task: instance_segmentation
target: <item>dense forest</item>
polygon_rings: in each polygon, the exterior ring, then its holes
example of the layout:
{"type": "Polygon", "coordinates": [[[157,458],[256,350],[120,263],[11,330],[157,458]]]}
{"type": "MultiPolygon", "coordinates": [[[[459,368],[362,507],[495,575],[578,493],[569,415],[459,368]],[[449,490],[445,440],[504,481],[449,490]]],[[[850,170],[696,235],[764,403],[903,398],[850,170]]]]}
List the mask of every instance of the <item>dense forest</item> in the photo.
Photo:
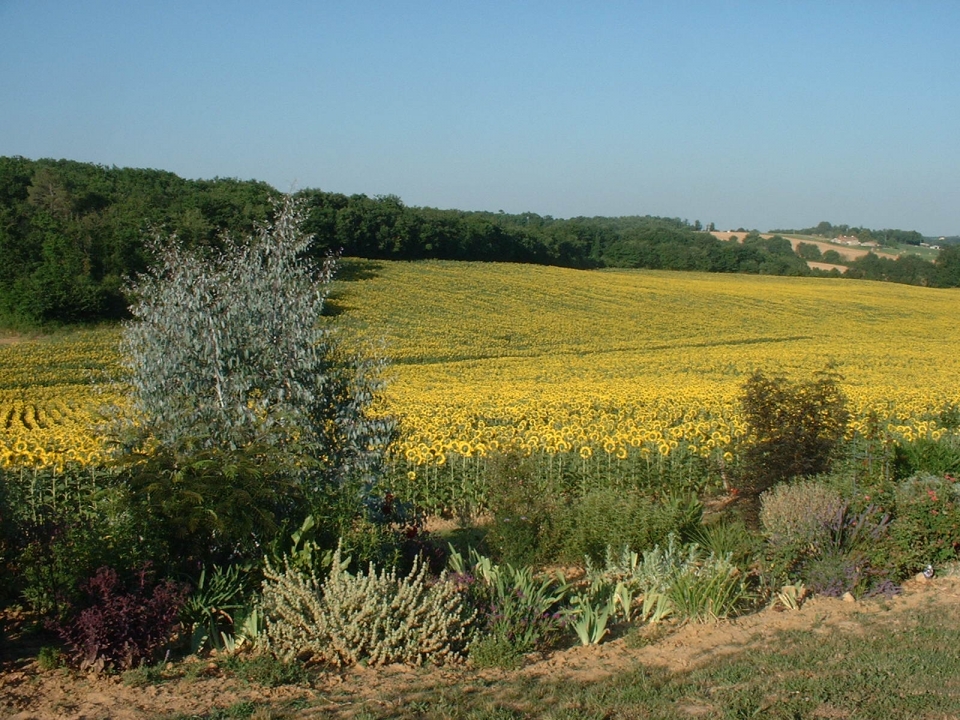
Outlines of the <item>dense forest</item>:
{"type": "MultiPolygon", "coordinates": [[[[7,319],[30,323],[91,321],[124,317],[127,305],[125,287],[130,278],[150,264],[147,238],[177,236],[184,246],[217,248],[224,233],[241,237],[271,216],[278,191],[263,182],[232,179],[188,180],[161,170],[118,168],[64,160],[31,160],[20,157],[0,157],[0,300],[0,314],[7,319]]],[[[306,188],[298,193],[308,214],[304,228],[316,236],[310,252],[319,257],[330,253],[378,259],[442,259],[536,263],[580,268],[619,267],[801,275],[813,273],[782,237],[764,239],[752,232],[739,243],[721,241],[684,220],[650,216],[553,218],[532,213],[514,214],[407,207],[397,196],[348,195],[306,188]]],[[[960,285],[960,256],[934,264],[917,259],[875,260],[857,261],[849,275],[934,285],[960,285]]]]}

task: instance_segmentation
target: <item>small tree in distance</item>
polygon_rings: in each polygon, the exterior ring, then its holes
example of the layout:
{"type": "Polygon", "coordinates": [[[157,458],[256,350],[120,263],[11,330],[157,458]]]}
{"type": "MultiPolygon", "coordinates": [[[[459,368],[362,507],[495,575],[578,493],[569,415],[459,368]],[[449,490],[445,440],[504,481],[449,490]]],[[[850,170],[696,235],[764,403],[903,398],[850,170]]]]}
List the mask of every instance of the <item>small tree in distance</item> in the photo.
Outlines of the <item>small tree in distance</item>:
{"type": "Polygon", "coordinates": [[[822,259],[822,251],[816,244],[812,243],[799,242],[796,248],[796,252],[798,256],[806,260],[818,261],[822,259]]]}
{"type": "Polygon", "coordinates": [[[317,270],[304,261],[311,239],[300,231],[302,216],[297,201],[288,198],[277,205],[275,219],[242,242],[224,237],[223,250],[213,257],[185,251],[175,238],[153,244],[157,262],[134,286],[133,321],[125,324],[122,344],[129,374],[131,412],[123,446],[133,490],[168,524],[183,553],[236,552],[238,545],[264,543],[275,529],[278,514],[295,522],[307,513],[316,495],[350,483],[373,483],[392,429],[390,421],[370,416],[370,405],[379,388],[379,362],[363,360],[344,351],[333,328],[320,320],[336,264],[330,258],[317,270]]]}

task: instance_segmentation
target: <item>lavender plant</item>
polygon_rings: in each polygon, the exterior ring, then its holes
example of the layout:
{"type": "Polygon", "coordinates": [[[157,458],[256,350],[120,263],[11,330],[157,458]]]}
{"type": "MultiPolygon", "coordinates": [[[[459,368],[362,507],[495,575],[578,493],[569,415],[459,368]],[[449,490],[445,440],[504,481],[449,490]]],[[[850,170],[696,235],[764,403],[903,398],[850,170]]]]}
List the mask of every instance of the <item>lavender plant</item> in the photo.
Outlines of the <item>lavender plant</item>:
{"type": "Polygon", "coordinates": [[[480,664],[494,664],[509,665],[526,653],[546,648],[558,638],[561,621],[561,608],[571,588],[564,577],[535,577],[531,567],[518,567],[508,563],[496,564],[471,548],[468,560],[451,548],[449,564],[455,578],[464,586],[473,605],[479,608],[480,634],[471,646],[470,654],[473,659],[495,656],[495,660],[489,663],[481,660],[480,664]]]}
{"type": "Polygon", "coordinates": [[[848,503],[844,502],[836,510],[833,516],[824,526],[824,536],[808,555],[802,566],[801,576],[812,591],[823,595],[839,597],[848,592],[858,597],[869,593],[889,580],[886,560],[883,556],[884,545],[889,534],[891,519],[889,514],[872,505],[859,512],[853,511],[848,503]]]}

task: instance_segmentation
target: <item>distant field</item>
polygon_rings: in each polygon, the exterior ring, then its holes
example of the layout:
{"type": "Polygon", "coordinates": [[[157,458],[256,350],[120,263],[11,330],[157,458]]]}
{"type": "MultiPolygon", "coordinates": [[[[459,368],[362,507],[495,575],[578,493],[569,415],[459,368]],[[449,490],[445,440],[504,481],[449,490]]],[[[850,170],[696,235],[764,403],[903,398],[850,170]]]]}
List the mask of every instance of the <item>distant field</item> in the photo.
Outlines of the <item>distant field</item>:
{"type": "MultiPolygon", "coordinates": [[[[830,250],[836,250],[845,260],[855,260],[872,252],[880,257],[895,259],[899,253],[874,248],[846,245],[811,236],[788,234],[780,235],[790,241],[794,251],[800,243],[805,243],[815,245],[823,252],[830,250]]],[[[741,242],[747,233],[741,232],[718,231],[711,233],[720,240],[728,241],[736,237],[741,242]]],[[[773,238],[774,233],[765,233],[760,236],[765,239],[773,238]]],[[[932,259],[928,253],[921,253],[919,248],[915,254],[921,254],[927,259],[932,259]]],[[[811,267],[817,267],[825,264],[808,262],[811,267]]],[[[843,266],[827,265],[826,269],[843,266]]]]}
{"type": "MultiPolygon", "coordinates": [[[[395,450],[412,468],[514,447],[527,452],[566,452],[613,461],[633,454],[668,455],[680,448],[703,455],[722,454],[742,427],[737,411],[737,390],[754,369],[804,378],[830,365],[840,373],[857,415],[850,432],[861,428],[872,413],[894,437],[939,433],[937,419],[960,405],[960,324],[956,323],[957,291],[861,281],[645,271],[582,271],[527,265],[438,262],[351,262],[348,276],[365,278],[339,283],[332,304],[349,333],[379,346],[394,362],[388,373],[386,409],[400,417],[402,435],[395,450]]],[[[96,331],[59,339],[0,344],[0,452],[6,463],[96,459],[96,440],[90,428],[98,401],[117,399],[116,389],[106,384],[107,396],[97,397],[95,381],[116,371],[116,331],[96,331]]]]}

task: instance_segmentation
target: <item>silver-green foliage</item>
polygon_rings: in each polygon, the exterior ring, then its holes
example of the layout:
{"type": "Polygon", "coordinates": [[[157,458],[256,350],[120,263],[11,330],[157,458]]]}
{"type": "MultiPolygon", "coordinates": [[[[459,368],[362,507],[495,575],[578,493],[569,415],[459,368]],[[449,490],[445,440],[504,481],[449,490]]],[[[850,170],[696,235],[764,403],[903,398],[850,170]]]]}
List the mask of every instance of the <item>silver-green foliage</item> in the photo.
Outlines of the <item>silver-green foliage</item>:
{"type": "Polygon", "coordinates": [[[509,645],[514,655],[520,655],[548,647],[556,637],[559,623],[559,612],[571,588],[562,573],[558,572],[555,577],[535,575],[531,566],[518,566],[508,563],[498,564],[471,548],[466,559],[451,547],[449,564],[452,571],[469,582],[475,602],[486,611],[482,636],[475,639],[480,643],[492,641],[504,648],[509,645]]]}
{"type": "Polygon", "coordinates": [[[337,666],[351,665],[362,661],[374,665],[401,663],[420,665],[427,661],[436,663],[460,661],[475,614],[466,608],[461,591],[444,573],[433,583],[427,575],[427,568],[418,558],[408,576],[398,579],[395,569],[378,571],[371,563],[366,573],[350,574],[338,548],[333,556],[330,575],[322,582],[312,573],[302,573],[288,565],[279,571],[266,562],[263,596],[265,623],[264,641],[270,650],[285,659],[305,656],[337,666]]]}
{"type": "Polygon", "coordinates": [[[665,544],[657,545],[641,554],[633,552],[625,547],[618,555],[608,546],[605,563],[602,567],[595,567],[590,560],[586,558],[586,577],[592,583],[621,583],[636,593],[661,592],[670,586],[676,577],[688,572],[702,561],[704,557],[702,550],[694,544],[685,545],[679,541],[676,535],[670,533],[665,544]]]}
{"type": "Polygon", "coordinates": [[[701,622],[734,615],[752,599],[743,574],[732,562],[729,555],[722,556],[706,552],[695,544],[683,545],[672,533],[664,545],[658,545],[640,555],[624,550],[618,555],[608,549],[605,567],[597,568],[587,562],[587,577],[594,589],[606,585],[613,590],[625,619],[630,617],[630,604],[641,609],[636,615],[641,621],[654,621],[669,616],[701,622]]]}
{"type": "Polygon", "coordinates": [[[378,388],[379,363],[345,354],[332,327],[320,320],[335,268],[332,259],[315,269],[304,258],[312,239],[301,231],[302,214],[297,202],[289,198],[278,204],[274,221],[242,241],[223,237],[223,250],[212,255],[188,250],[174,238],[154,242],[155,265],[134,286],[133,320],[125,325],[122,345],[127,364],[134,427],[139,428],[141,445],[173,449],[233,451],[253,447],[274,449],[273,462],[293,471],[314,470],[311,476],[333,481],[367,476],[375,471],[391,429],[388,421],[371,417],[367,411],[378,388]]]}
{"type": "MultiPolygon", "coordinates": [[[[618,608],[618,600],[622,597],[621,593],[628,592],[620,582],[613,588],[606,584],[596,583],[583,591],[571,595],[569,608],[566,614],[571,627],[577,635],[582,645],[599,644],[609,631],[608,623],[615,615],[618,608]]],[[[632,599],[627,595],[627,602],[632,604],[632,599]]],[[[625,609],[629,614],[629,603],[625,609]]]]}

